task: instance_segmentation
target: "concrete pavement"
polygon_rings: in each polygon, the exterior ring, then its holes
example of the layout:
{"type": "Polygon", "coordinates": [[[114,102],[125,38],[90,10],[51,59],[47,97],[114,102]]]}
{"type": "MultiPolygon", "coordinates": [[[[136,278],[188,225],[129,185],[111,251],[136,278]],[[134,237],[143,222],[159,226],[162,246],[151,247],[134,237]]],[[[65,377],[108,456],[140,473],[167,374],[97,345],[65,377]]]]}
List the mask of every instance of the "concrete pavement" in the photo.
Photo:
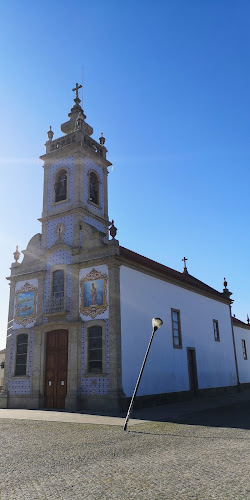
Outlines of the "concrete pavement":
{"type": "MultiPolygon", "coordinates": [[[[239,404],[243,402],[250,402],[250,390],[244,391],[212,397],[198,397],[188,401],[178,402],[160,406],[134,410],[132,414],[132,418],[129,421],[129,427],[151,421],[168,422],[174,421],[175,422],[189,415],[213,409],[239,404]]],[[[0,409],[0,419],[9,419],[72,423],[102,425],[113,425],[123,427],[124,423],[126,412],[107,414],[100,412],[74,412],[43,410],[9,409],[0,409]]]]}
{"type": "Polygon", "coordinates": [[[218,398],[205,398],[142,410],[135,410],[127,431],[123,432],[124,415],[110,416],[36,410],[0,410],[2,461],[0,465],[0,500],[160,500],[250,500],[250,489],[249,485],[250,465],[250,391],[218,398]]]}

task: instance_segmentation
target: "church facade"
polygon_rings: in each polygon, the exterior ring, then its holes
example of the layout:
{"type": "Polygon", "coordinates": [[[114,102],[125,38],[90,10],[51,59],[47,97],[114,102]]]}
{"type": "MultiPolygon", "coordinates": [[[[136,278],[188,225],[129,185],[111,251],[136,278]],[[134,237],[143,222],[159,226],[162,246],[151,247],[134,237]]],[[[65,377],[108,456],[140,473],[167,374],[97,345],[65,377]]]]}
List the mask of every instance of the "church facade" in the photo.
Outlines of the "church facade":
{"type": "Polygon", "coordinates": [[[152,317],[157,316],[163,319],[163,326],[155,336],[137,396],[146,403],[151,399],[163,401],[173,394],[187,395],[198,391],[231,388],[250,383],[250,362],[247,355],[249,344],[249,325],[232,318],[230,293],[225,282],[223,293],[215,290],[188,274],[185,262],[183,274],[135,253],[119,245],[114,224],[109,220],[107,179],[110,162],[106,159],[107,151],[103,134],[97,143],[92,137],[93,129],[87,122],[78,94],[79,87],[76,83],[74,104],[69,114],[69,120],[61,125],[63,136],[55,140],[50,126],[45,154],[41,158],[44,162],[44,185],[43,210],[41,219],[42,231],[30,240],[21,263],[18,248],[14,253],[15,263],[11,265],[10,286],[9,321],[13,330],[7,338],[3,389],[0,395],[0,407],[51,408],[65,408],[70,411],[81,409],[111,409],[124,407],[132,394],[149,339],[152,317]]]}

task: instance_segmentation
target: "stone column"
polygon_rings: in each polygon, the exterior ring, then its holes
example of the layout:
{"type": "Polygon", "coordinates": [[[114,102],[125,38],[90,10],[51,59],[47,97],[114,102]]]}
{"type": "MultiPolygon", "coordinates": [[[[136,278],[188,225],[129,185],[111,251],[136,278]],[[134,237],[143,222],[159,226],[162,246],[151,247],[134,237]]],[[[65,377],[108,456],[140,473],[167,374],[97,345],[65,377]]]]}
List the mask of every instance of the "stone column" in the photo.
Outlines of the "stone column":
{"type": "MultiPolygon", "coordinates": [[[[10,364],[11,360],[10,358],[11,354],[11,350],[13,330],[14,306],[15,296],[15,292],[16,280],[12,277],[9,284],[10,286],[9,309],[8,316],[8,325],[6,343],[5,361],[4,374],[4,381],[2,391],[0,395],[0,408],[8,408],[8,388],[9,376],[10,364]]],[[[14,263],[12,266],[12,270],[15,265],[14,263]]]]}
{"type": "Polygon", "coordinates": [[[38,275],[37,273],[38,285],[38,293],[37,312],[37,316],[36,325],[42,324],[43,320],[43,311],[44,291],[44,285],[45,275],[45,271],[41,271],[38,275]]]}
{"type": "Polygon", "coordinates": [[[71,304],[71,321],[78,321],[79,319],[79,265],[77,264],[71,264],[70,267],[72,275],[72,283],[71,304]]]}
{"type": "Polygon", "coordinates": [[[41,407],[40,402],[41,397],[40,392],[40,379],[43,373],[41,369],[41,344],[42,334],[41,329],[37,328],[33,328],[33,351],[32,362],[31,385],[31,391],[30,402],[29,407],[37,409],[41,407]]]}
{"type": "Polygon", "coordinates": [[[109,395],[110,401],[110,405],[115,408],[119,408],[119,398],[122,397],[122,388],[121,365],[121,327],[120,304],[120,266],[115,262],[109,265],[109,351],[110,373],[110,390],[109,395]]]}
{"type": "Polygon", "coordinates": [[[67,386],[67,394],[65,404],[65,409],[69,411],[75,411],[77,408],[77,400],[78,378],[78,358],[77,354],[78,340],[78,331],[79,327],[78,323],[70,326],[68,334],[68,363],[67,386]]]}
{"type": "MultiPolygon", "coordinates": [[[[46,162],[44,165],[44,178],[43,199],[43,210],[42,217],[47,217],[48,213],[48,200],[49,180],[49,169],[50,165],[46,162]]],[[[43,221],[42,224],[42,236],[41,245],[42,249],[46,249],[47,245],[47,221],[43,221]]]]}

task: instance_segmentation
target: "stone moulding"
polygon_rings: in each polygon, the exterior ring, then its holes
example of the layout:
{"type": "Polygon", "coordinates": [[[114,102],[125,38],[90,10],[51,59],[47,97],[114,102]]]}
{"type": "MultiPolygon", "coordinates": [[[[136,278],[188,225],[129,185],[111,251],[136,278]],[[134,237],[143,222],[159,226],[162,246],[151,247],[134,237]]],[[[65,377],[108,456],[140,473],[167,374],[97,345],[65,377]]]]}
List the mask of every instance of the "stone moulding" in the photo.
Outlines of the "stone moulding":
{"type": "Polygon", "coordinates": [[[93,319],[97,316],[105,312],[108,306],[107,301],[107,282],[108,278],[107,274],[103,274],[94,268],[87,274],[87,275],[80,280],[81,297],[80,308],[80,312],[85,316],[89,316],[93,319]]]}
{"type": "Polygon", "coordinates": [[[31,283],[26,282],[21,288],[17,290],[15,294],[16,298],[15,311],[15,322],[25,327],[25,326],[33,321],[36,317],[37,300],[38,288],[30,284],[31,283]]]}

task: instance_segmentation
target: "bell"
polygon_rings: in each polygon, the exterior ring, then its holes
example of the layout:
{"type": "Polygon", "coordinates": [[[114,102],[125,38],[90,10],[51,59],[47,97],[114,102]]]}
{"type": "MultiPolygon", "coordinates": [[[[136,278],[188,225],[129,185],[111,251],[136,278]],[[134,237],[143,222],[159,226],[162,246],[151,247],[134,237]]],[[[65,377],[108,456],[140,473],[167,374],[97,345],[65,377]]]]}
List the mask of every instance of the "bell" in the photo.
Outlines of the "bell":
{"type": "Polygon", "coordinates": [[[60,181],[55,184],[56,200],[57,201],[61,201],[66,199],[66,180],[62,181],[64,182],[60,181]]]}

